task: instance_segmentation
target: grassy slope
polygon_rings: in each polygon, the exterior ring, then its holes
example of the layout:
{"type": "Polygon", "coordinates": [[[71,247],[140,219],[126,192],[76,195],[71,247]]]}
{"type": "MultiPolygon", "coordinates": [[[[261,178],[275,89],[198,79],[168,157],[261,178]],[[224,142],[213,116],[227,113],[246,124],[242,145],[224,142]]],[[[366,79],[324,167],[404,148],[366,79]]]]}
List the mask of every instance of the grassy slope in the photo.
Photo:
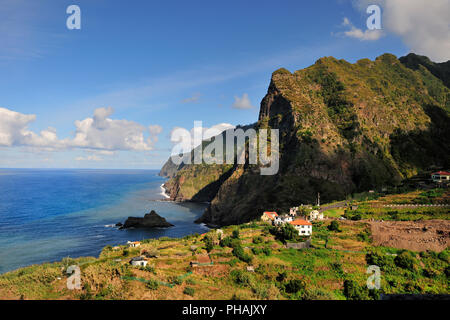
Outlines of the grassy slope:
{"type": "MultiPolygon", "coordinates": [[[[351,218],[358,215],[363,219],[367,219],[374,218],[374,219],[411,221],[418,220],[441,219],[450,220],[450,207],[436,207],[420,206],[425,205],[450,204],[450,189],[435,189],[427,191],[418,190],[405,193],[385,195],[373,194],[367,194],[366,197],[359,197],[359,201],[355,201],[354,204],[358,205],[358,209],[354,211],[347,210],[346,217],[351,218]],[[386,207],[386,205],[393,205],[396,207],[386,207]]],[[[340,210],[341,215],[345,215],[345,210],[340,210]]],[[[327,210],[326,215],[331,216],[327,210]]]]}
{"type": "MultiPolygon", "coordinates": [[[[240,225],[240,239],[245,251],[253,257],[251,265],[255,267],[255,273],[246,271],[247,264],[237,259],[231,252],[232,248],[215,246],[211,254],[215,266],[190,269],[189,262],[195,260],[197,255],[206,253],[202,240],[203,236],[192,236],[181,239],[162,238],[158,240],[149,240],[136,250],[123,247],[114,252],[109,246],[105,248],[98,259],[94,258],[66,259],[61,262],[28,267],[0,276],[0,298],[51,299],[315,299],[345,299],[343,284],[346,279],[354,280],[360,288],[364,288],[367,277],[366,273],[366,253],[375,250],[383,257],[388,260],[382,278],[382,290],[387,293],[448,293],[448,250],[439,256],[433,253],[426,253],[421,256],[412,253],[415,258],[413,270],[407,270],[396,266],[392,257],[385,254],[401,251],[389,248],[371,248],[367,226],[362,222],[340,222],[341,232],[332,232],[327,229],[328,222],[315,224],[312,240],[313,248],[300,251],[286,248],[267,231],[267,226],[261,223],[240,225]],[[83,289],[79,292],[66,289],[66,276],[64,270],[71,264],[79,264],[81,268],[83,289]],[[129,258],[138,255],[141,250],[153,251],[157,250],[159,257],[150,260],[148,270],[140,270],[128,264],[129,258]],[[174,284],[172,288],[161,284],[156,290],[149,289],[144,282],[122,279],[128,276],[174,284]],[[301,280],[299,292],[288,293],[287,284],[294,279],[301,280]],[[254,255],[250,250],[255,247],[271,247],[271,255],[260,254],[254,255]],[[194,289],[193,297],[184,293],[186,286],[194,289]],[[252,241],[257,236],[262,237],[263,242],[256,244],[252,241]],[[194,245],[198,247],[194,253],[190,247],[194,245]],[[286,277],[282,280],[279,275],[285,272],[286,277]],[[185,276],[181,282],[174,279],[185,276]],[[325,238],[329,238],[326,249],[325,238]]],[[[223,229],[226,236],[230,235],[236,226],[223,229]]],[[[368,299],[367,291],[363,289],[360,298],[368,299]]]]}

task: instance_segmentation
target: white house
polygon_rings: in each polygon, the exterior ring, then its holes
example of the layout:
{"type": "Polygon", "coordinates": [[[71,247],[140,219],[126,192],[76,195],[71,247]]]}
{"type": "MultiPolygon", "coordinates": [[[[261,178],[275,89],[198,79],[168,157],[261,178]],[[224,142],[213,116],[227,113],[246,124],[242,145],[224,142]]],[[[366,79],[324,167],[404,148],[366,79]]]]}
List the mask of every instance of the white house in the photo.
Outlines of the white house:
{"type": "Polygon", "coordinates": [[[281,225],[285,223],[288,223],[293,221],[293,218],[290,216],[278,216],[273,220],[274,225],[281,225]]]}
{"type": "Polygon", "coordinates": [[[134,241],[134,242],[129,241],[126,243],[130,246],[128,247],[134,247],[132,248],[138,247],[142,244],[138,241],[134,241]]]}
{"type": "Polygon", "coordinates": [[[131,265],[140,267],[144,267],[146,266],[148,262],[144,257],[140,256],[139,257],[135,257],[131,259],[130,264],[131,262],[131,265]]]}
{"type": "Polygon", "coordinates": [[[296,219],[298,220],[291,221],[290,224],[294,226],[294,228],[298,231],[300,236],[311,236],[312,232],[312,225],[309,221],[301,219],[296,219]]]}
{"type": "Polygon", "coordinates": [[[323,213],[321,213],[317,210],[314,210],[310,212],[309,219],[310,221],[319,220],[323,220],[324,218],[323,213]]]}

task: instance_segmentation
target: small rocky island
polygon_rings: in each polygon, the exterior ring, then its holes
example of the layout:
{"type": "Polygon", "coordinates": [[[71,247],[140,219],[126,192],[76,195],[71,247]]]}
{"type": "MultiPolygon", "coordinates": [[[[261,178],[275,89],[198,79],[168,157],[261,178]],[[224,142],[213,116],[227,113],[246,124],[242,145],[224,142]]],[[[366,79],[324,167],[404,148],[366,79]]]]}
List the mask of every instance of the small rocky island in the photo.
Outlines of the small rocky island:
{"type": "Polygon", "coordinates": [[[150,213],[146,214],[143,218],[139,217],[129,217],[122,226],[119,222],[117,225],[121,228],[118,229],[139,228],[166,228],[174,226],[174,225],[166,221],[166,219],[160,216],[153,210],[150,213]]]}

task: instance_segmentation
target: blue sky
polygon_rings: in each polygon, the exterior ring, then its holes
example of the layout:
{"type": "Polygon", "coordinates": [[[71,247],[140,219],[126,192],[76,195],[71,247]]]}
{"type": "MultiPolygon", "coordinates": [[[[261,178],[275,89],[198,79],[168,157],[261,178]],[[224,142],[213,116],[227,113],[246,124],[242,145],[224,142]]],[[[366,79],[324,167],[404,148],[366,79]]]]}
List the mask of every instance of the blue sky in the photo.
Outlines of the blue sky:
{"type": "Polygon", "coordinates": [[[62,1],[0,0],[0,106],[4,113],[0,129],[0,167],[105,168],[160,168],[170,154],[170,132],[174,127],[193,128],[193,121],[200,120],[206,128],[223,123],[235,125],[253,123],[258,117],[260,101],[266,93],[272,72],[282,66],[292,71],[309,66],[322,56],[333,56],[353,62],[362,58],[373,59],[386,51],[401,56],[414,49],[405,34],[384,29],[382,35],[374,40],[365,40],[347,32],[354,30],[366,31],[365,1],[338,0],[296,1],[122,1],[114,0],[62,1]],[[95,137],[85,137],[74,121],[92,119],[126,120],[133,134],[141,129],[144,141],[140,148],[123,143],[120,129],[126,122],[113,122],[111,144],[95,137]],[[81,30],[69,30],[66,26],[66,8],[73,3],[81,8],[81,30]],[[156,128],[149,143],[148,125],[156,128]],[[94,117],[95,110],[109,107],[108,111],[100,112],[94,117]],[[240,108],[236,108],[236,99],[241,99],[240,108]],[[1,133],[8,136],[2,142],[1,133]]]}

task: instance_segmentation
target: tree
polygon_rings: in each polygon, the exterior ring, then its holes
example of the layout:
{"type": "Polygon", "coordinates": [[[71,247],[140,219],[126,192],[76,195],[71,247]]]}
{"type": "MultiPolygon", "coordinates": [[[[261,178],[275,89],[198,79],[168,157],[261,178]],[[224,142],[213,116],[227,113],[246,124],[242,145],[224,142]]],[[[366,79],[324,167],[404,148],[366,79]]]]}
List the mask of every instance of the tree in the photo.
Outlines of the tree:
{"type": "Polygon", "coordinates": [[[291,241],[297,241],[299,240],[299,236],[298,232],[291,224],[287,223],[286,223],[279,227],[274,227],[271,232],[275,235],[275,237],[284,242],[291,241]]]}
{"type": "Polygon", "coordinates": [[[341,231],[339,227],[339,223],[338,222],[334,220],[335,221],[332,221],[330,225],[328,227],[329,230],[332,231],[340,232],[341,231]]]}
{"type": "Polygon", "coordinates": [[[214,243],[212,239],[210,238],[212,237],[206,236],[203,240],[205,244],[205,248],[208,253],[209,253],[213,250],[214,246],[214,243]]]}

